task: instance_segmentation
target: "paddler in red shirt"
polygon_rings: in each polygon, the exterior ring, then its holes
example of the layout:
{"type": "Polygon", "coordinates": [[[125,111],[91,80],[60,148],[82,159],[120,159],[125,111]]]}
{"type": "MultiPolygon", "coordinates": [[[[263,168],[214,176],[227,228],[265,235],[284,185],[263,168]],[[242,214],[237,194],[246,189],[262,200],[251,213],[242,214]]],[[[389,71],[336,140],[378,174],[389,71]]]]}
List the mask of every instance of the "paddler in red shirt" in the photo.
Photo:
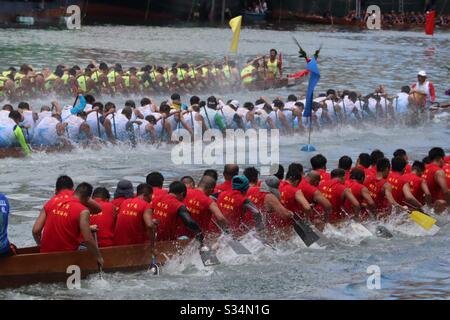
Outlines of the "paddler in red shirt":
{"type": "MultiPolygon", "coordinates": [[[[392,187],[392,194],[396,202],[402,205],[406,204],[403,191],[403,187],[406,182],[403,178],[403,176],[407,162],[403,157],[398,156],[391,159],[391,170],[388,176],[387,181],[392,187]]],[[[421,205],[415,201],[414,201],[413,205],[421,205]]]]}
{"type": "Polygon", "coordinates": [[[247,178],[249,181],[249,187],[251,188],[255,186],[260,186],[261,182],[259,179],[259,171],[254,167],[248,167],[246,168],[245,168],[243,173],[247,178]]]}
{"type": "Polygon", "coordinates": [[[66,199],[53,205],[49,209],[42,233],[42,237],[34,237],[40,239],[40,253],[72,251],[76,251],[80,245],[79,236],[82,235],[84,240],[84,244],[90,252],[94,254],[100,266],[103,266],[103,259],[92,234],[90,226],[90,213],[86,205],[91,196],[93,188],[89,183],[81,183],[76,189],[73,195],[66,199]]]}
{"type": "Polygon", "coordinates": [[[191,189],[195,189],[195,181],[193,177],[191,176],[185,176],[180,179],[180,181],[185,185],[188,190],[191,189]]]}
{"type": "Polygon", "coordinates": [[[294,213],[285,208],[280,201],[280,197],[279,186],[280,182],[278,178],[274,176],[268,176],[264,181],[258,191],[253,193],[253,194],[247,198],[255,205],[262,214],[266,216],[267,226],[268,230],[276,231],[280,226],[276,224],[280,221],[288,220],[292,221],[294,217],[294,213]]]}
{"type": "MultiPolygon", "coordinates": [[[[381,151],[377,149],[371,152],[370,157],[371,161],[371,165],[369,169],[369,176],[376,176],[377,174],[377,164],[378,160],[384,158],[384,153],[381,151]]],[[[368,178],[368,177],[366,173],[366,178],[368,178]]]]}
{"type": "Polygon", "coordinates": [[[403,173],[407,174],[411,173],[411,165],[408,163],[409,159],[407,154],[405,150],[403,149],[398,149],[393,153],[393,157],[402,157],[406,162],[407,163],[405,167],[405,172],[403,173]]]}
{"type": "Polygon", "coordinates": [[[352,193],[350,189],[345,186],[345,171],[341,169],[334,169],[331,173],[331,180],[322,181],[319,186],[319,189],[322,193],[330,202],[332,206],[332,212],[328,218],[328,223],[336,223],[342,221],[347,218],[345,213],[343,209],[345,210],[344,206],[345,200],[349,201],[353,209],[353,212],[356,219],[359,219],[360,207],[359,203],[352,193]]]}
{"type": "Polygon", "coordinates": [[[323,182],[331,179],[330,173],[326,173],[326,168],[327,160],[323,155],[319,154],[314,156],[310,159],[310,162],[313,170],[319,173],[321,177],[321,182],[323,182]]]}
{"type": "Polygon", "coordinates": [[[90,215],[90,226],[97,226],[97,239],[99,247],[109,247],[114,245],[114,237],[115,225],[118,209],[110,201],[110,193],[105,187],[99,187],[93,190],[92,198],[100,205],[102,210],[99,213],[90,215]]]}
{"type": "MultiPolygon", "coordinates": [[[[212,177],[207,176],[203,176],[200,181],[196,189],[191,189],[187,188],[187,194],[183,201],[193,220],[197,222],[201,230],[207,230],[210,225],[212,217],[214,216],[215,220],[224,230],[228,229],[228,222],[220,210],[216,202],[210,197],[214,190],[216,182],[212,177]]],[[[194,234],[183,225],[179,233],[182,235],[195,236],[194,234]]]]}
{"type": "MultiPolygon", "coordinates": [[[[69,176],[63,175],[58,177],[55,188],[55,194],[44,206],[41,210],[37,219],[36,220],[32,230],[32,232],[35,242],[39,245],[43,227],[46,221],[47,216],[51,211],[54,207],[63,201],[67,200],[73,195],[74,191],[73,192],[74,185],[73,180],[69,176]]],[[[86,204],[89,209],[91,213],[97,213],[101,211],[101,207],[92,199],[88,199],[86,204]]]]}
{"type": "Polygon", "coordinates": [[[136,197],[124,200],[119,209],[117,216],[114,234],[114,245],[118,246],[127,245],[143,244],[149,241],[153,243],[153,232],[156,227],[152,219],[152,207],[150,203],[152,195],[152,187],[147,184],[140,184],[137,188],[136,197]]]}
{"type": "Polygon", "coordinates": [[[343,156],[339,159],[338,164],[338,168],[344,170],[345,172],[345,181],[347,182],[350,178],[350,173],[352,166],[353,162],[351,158],[348,156],[343,156]]]}
{"type": "Polygon", "coordinates": [[[146,183],[152,187],[153,189],[152,200],[157,197],[167,194],[167,190],[163,189],[164,179],[163,175],[159,172],[152,172],[147,175],[146,179],[146,183]]]}
{"type": "MultiPolygon", "coordinates": [[[[234,235],[240,235],[240,228],[242,223],[249,222],[244,219],[245,213],[250,214],[257,229],[259,231],[263,229],[263,223],[261,214],[254,204],[247,198],[246,194],[249,188],[249,180],[243,175],[239,175],[232,178],[232,190],[225,191],[221,192],[217,200],[217,205],[229,223],[231,231],[234,235]]],[[[210,230],[218,230],[211,225],[210,230]]]]}
{"type": "Polygon", "coordinates": [[[320,183],[320,174],[314,171],[310,171],[308,174],[304,175],[303,171],[303,167],[301,164],[297,164],[297,168],[301,173],[303,177],[299,184],[299,188],[303,194],[310,204],[316,206],[316,208],[313,208],[313,212],[310,216],[310,221],[314,223],[319,230],[323,230],[325,224],[328,220],[328,218],[332,211],[332,206],[328,199],[319,191],[318,187],[320,183]]]}
{"type": "MultiPolygon", "coordinates": [[[[311,207],[309,202],[304,196],[302,191],[299,187],[300,182],[302,181],[302,177],[301,173],[298,169],[298,164],[292,163],[288,168],[286,175],[286,183],[282,186],[280,186],[280,196],[281,202],[285,208],[291,211],[296,214],[303,219],[309,220],[311,213],[311,207]]],[[[290,224],[291,221],[285,219],[285,222],[290,224]]]]}
{"type": "Polygon", "coordinates": [[[185,185],[179,181],[174,181],[169,186],[168,193],[154,198],[152,201],[152,206],[153,210],[152,214],[152,218],[158,221],[157,224],[157,240],[162,241],[177,240],[177,233],[182,223],[195,234],[195,238],[202,244],[204,236],[198,224],[194,221],[185,205],[182,201],[186,198],[187,189],[185,185]]]}
{"type": "Polygon", "coordinates": [[[444,161],[445,153],[443,149],[438,147],[436,147],[429,150],[428,157],[431,162],[426,168],[423,178],[426,180],[431,195],[434,208],[437,213],[444,211],[446,207],[450,209],[450,194],[449,187],[447,184],[447,179],[446,174],[443,168],[445,163],[444,161]]]}
{"type": "Polygon", "coordinates": [[[359,155],[355,165],[355,168],[358,168],[364,171],[365,177],[366,178],[371,175],[372,175],[372,171],[370,169],[371,159],[369,154],[367,153],[361,153],[359,155]]]}
{"type": "MultiPolygon", "coordinates": [[[[375,211],[376,207],[374,201],[370,195],[368,188],[363,184],[365,179],[365,174],[363,170],[358,168],[354,168],[350,174],[350,180],[348,180],[346,186],[350,189],[352,193],[360,204],[361,207],[360,220],[366,220],[370,214],[372,218],[376,218],[375,211]]],[[[345,205],[345,209],[349,212],[352,207],[350,202],[346,200],[345,205]]]]}
{"type": "Polygon", "coordinates": [[[239,173],[239,166],[235,164],[225,164],[223,172],[223,176],[225,181],[221,184],[217,185],[216,186],[214,193],[219,194],[224,191],[227,191],[232,190],[232,179],[233,177],[238,175],[239,173]]]}
{"type": "Polygon", "coordinates": [[[376,176],[370,176],[365,179],[364,185],[368,188],[369,192],[375,203],[376,207],[377,214],[377,218],[381,218],[386,216],[390,214],[392,210],[392,206],[398,207],[402,207],[407,210],[407,207],[401,205],[396,202],[392,194],[392,186],[387,181],[389,174],[391,166],[389,160],[386,158],[382,158],[378,160],[376,167],[377,171],[376,176]]]}
{"type": "Polygon", "coordinates": [[[111,203],[118,209],[124,200],[128,199],[133,198],[135,197],[134,193],[134,189],[131,181],[124,179],[123,179],[118,182],[114,195],[114,199],[111,203]]]}
{"type": "Polygon", "coordinates": [[[410,206],[412,204],[411,209],[420,209],[425,203],[431,207],[432,205],[431,195],[428,186],[426,182],[422,177],[425,170],[425,164],[420,161],[415,161],[412,166],[411,173],[405,174],[403,176],[405,183],[403,186],[403,191],[405,199],[405,204],[410,206]]]}

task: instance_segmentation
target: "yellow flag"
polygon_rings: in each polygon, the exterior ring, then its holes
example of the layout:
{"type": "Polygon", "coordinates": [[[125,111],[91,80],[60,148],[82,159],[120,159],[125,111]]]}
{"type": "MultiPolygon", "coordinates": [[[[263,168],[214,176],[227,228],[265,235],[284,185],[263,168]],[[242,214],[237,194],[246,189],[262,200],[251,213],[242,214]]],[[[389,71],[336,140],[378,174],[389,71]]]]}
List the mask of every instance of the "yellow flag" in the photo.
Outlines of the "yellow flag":
{"type": "Polygon", "coordinates": [[[229,21],[229,24],[234,34],[231,47],[231,52],[236,53],[238,48],[238,45],[240,37],[240,32],[242,20],[242,16],[237,16],[229,21]]]}

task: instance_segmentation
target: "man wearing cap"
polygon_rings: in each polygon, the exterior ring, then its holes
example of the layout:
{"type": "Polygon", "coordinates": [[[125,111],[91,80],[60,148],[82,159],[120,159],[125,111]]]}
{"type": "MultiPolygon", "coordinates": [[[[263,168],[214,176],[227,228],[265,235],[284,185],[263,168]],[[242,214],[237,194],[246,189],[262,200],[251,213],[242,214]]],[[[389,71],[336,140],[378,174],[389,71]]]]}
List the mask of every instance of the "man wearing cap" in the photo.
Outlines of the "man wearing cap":
{"type": "Polygon", "coordinates": [[[239,102],[236,100],[232,100],[232,101],[222,107],[221,112],[223,116],[226,123],[226,125],[228,129],[237,129],[239,128],[245,130],[245,126],[244,122],[242,118],[237,112],[237,111],[240,106],[239,102]]]}
{"type": "Polygon", "coordinates": [[[425,100],[426,103],[431,102],[429,103],[434,103],[436,98],[435,93],[435,89],[433,84],[431,81],[427,80],[427,76],[426,72],[422,70],[417,74],[418,81],[410,87],[416,92],[418,92],[426,95],[425,100]]]}
{"type": "Polygon", "coordinates": [[[124,179],[123,179],[118,182],[116,190],[114,194],[114,198],[111,202],[116,208],[120,208],[120,206],[124,200],[129,199],[134,197],[134,190],[131,181],[124,179]]]}
{"type": "Polygon", "coordinates": [[[216,98],[217,97],[211,96],[207,99],[207,103],[206,106],[201,109],[200,113],[202,117],[206,120],[206,125],[208,129],[218,129],[222,131],[223,133],[226,129],[226,125],[222,115],[217,111],[218,102],[216,98]]]}
{"type": "Polygon", "coordinates": [[[268,176],[265,180],[257,192],[253,192],[248,198],[265,216],[267,223],[267,227],[273,230],[277,228],[274,222],[274,217],[278,216],[284,219],[293,219],[294,213],[285,208],[280,201],[281,196],[280,195],[279,186],[280,182],[278,178],[274,176],[268,176]]]}
{"type": "Polygon", "coordinates": [[[261,214],[257,207],[248,199],[246,197],[246,193],[249,188],[249,181],[243,174],[238,176],[234,176],[232,180],[232,189],[221,193],[218,198],[217,203],[221,211],[229,223],[231,230],[235,233],[239,230],[240,226],[243,221],[243,216],[247,211],[252,214],[257,230],[261,230],[263,227],[261,214]]]}

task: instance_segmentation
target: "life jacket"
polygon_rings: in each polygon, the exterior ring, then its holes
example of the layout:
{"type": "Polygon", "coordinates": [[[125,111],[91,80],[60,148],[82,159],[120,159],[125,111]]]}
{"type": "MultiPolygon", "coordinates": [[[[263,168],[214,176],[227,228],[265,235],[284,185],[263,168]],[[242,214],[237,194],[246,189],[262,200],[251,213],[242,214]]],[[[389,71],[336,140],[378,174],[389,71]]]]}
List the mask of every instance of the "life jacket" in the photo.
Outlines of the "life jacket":
{"type": "Polygon", "coordinates": [[[87,78],[90,78],[83,75],[79,75],[81,76],[77,77],[77,82],[79,87],[82,91],[84,93],[88,92],[87,91],[87,78]]]}
{"type": "Polygon", "coordinates": [[[115,86],[117,77],[119,74],[119,73],[113,70],[114,71],[111,71],[107,74],[108,82],[110,85],[115,86]]]}
{"type": "Polygon", "coordinates": [[[256,68],[254,66],[250,65],[246,67],[241,71],[241,78],[243,83],[246,84],[251,84],[255,79],[253,75],[253,74],[256,70],[256,68]]]}
{"type": "Polygon", "coordinates": [[[272,62],[269,57],[269,60],[267,62],[267,67],[268,71],[272,76],[273,77],[277,77],[279,73],[278,63],[278,59],[277,58],[272,62]]]}
{"type": "Polygon", "coordinates": [[[45,78],[45,82],[44,86],[46,90],[50,90],[52,89],[54,85],[54,81],[58,79],[59,77],[53,73],[52,73],[47,77],[45,78]]]}

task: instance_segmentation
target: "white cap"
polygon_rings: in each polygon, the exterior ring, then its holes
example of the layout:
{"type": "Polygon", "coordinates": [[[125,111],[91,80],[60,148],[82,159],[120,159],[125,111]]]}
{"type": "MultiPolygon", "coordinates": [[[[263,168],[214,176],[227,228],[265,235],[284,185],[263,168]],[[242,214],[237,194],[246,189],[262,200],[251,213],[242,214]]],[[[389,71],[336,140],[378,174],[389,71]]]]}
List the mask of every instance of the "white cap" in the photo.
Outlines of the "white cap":
{"type": "Polygon", "coordinates": [[[229,104],[234,106],[235,108],[239,108],[240,106],[239,102],[236,100],[232,100],[229,104]]]}
{"type": "Polygon", "coordinates": [[[418,72],[418,75],[421,76],[426,77],[427,75],[425,71],[423,70],[422,70],[418,72]]]}

